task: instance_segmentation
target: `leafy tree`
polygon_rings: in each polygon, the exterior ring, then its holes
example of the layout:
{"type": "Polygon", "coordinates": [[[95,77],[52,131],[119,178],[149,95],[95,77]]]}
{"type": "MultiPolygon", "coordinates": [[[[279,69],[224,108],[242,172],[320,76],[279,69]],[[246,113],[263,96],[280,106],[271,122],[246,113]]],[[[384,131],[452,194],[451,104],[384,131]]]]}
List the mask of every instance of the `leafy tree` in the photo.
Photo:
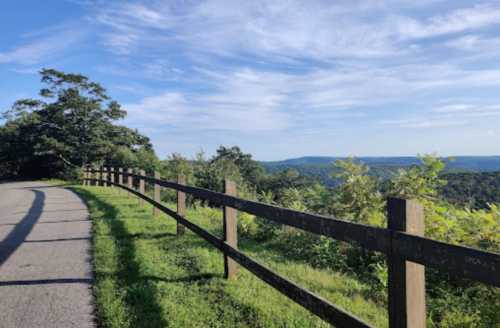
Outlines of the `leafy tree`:
{"type": "Polygon", "coordinates": [[[189,161],[181,155],[177,153],[172,153],[166,160],[162,161],[162,177],[163,177],[169,180],[176,181],[179,175],[184,175],[186,179],[187,183],[191,183],[193,178],[193,167],[189,161]]]}
{"type": "Polygon", "coordinates": [[[272,192],[276,196],[275,200],[279,202],[279,196],[282,190],[293,188],[303,189],[311,186],[314,184],[313,180],[302,175],[297,170],[289,168],[261,178],[257,190],[262,193],[268,191],[272,192]]]}
{"type": "Polygon", "coordinates": [[[288,208],[299,211],[306,211],[307,209],[304,203],[304,199],[301,190],[300,190],[296,188],[290,188],[282,190],[280,198],[280,202],[282,206],[288,208]]]}
{"type": "Polygon", "coordinates": [[[0,129],[1,144],[0,149],[0,159],[7,162],[11,174],[22,175],[52,176],[68,167],[82,167],[85,163],[112,164],[120,165],[123,161],[127,162],[137,160],[137,155],[155,157],[153,150],[148,138],[124,126],[115,126],[114,122],[125,117],[126,113],[116,101],[111,100],[102,86],[80,74],[65,73],[52,69],[44,69],[40,72],[42,83],[46,85],[40,91],[40,99],[22,99],[15,102],[11,109],[3,114],[7,121],[0,129]]]}
{"type": "Polygon", "coordinates": [[[240,173],[243,178],[250,184],[254,186],[258,185],[259,179],[264,175],[264,170],[257,161],[253,160],[251,154],[247,154],[243,153],[239,147],[235,146],[228,148],[229,147],[220,146],[217,150],[215,156],[211,159],[210,163],[215,163],[221,161],[228,161],[233,163],[237,166],[240,173]]]}
{"type": "Polygon", "coordinates": [[[303,195],[305,205],[308,211],[313,213],[324,214],[328,214],[328,208],[331,201],[331,192],[324,186],[318,183],[311,186],[304,189],[303,191],[304,197],[303,195]]]}
{"type": "Polygon", "coordinates": [[[371,215],[381,210],[383,203],[381,194],[378,190],[378,181],[373,177],[368,175],[369,167],[357,162],[352,158],[344,160],[339,160],[335,162],[335,170],[333,174],[334,178],[340,180],[341,184],[335,188],[332,206],[332,210],[333,214],[342,218],[350,218],[354,221],[359,222],[369,222],[371,215]]]}
{"type": "Polygon", "coordinates": [[[232,161],[228,159],[219,159],[219,160],[208,163],[204,172],[198,172],[197,180],[199,186],[212,190],[223,191],[224,181],[225,179],[229,179],[235,182],[240,189],[245,182],[241,174],[238,166],[232,161]]]}
{"type": "Polygon", "coordinates": [[[446,185],[446,180],[442,179],[441,174],[445,167],[445,163],[440,159],[433,155],[426,155],[421,158],[422,164],[420,165],[413,166],[408,169],[399,169],[396,175],[391,180],[389,193],[395,196],[405,198],[428,199],[434,199],[437,197],[439,189],[446,185]]]}

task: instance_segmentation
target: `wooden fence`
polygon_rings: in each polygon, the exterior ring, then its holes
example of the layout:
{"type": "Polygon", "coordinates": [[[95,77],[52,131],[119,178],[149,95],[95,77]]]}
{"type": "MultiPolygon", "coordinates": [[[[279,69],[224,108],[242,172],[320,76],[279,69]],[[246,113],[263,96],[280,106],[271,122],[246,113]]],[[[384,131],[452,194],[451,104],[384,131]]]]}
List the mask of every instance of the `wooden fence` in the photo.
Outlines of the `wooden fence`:
{"type": "Polygon", "coordinates": [[[500,287],[500,255],[465,247],[448,244],[423,237],[424,229],[423,207],[413,200],[395,199],[388,199],[388,228],[384,229],[345,221],[330,217],[306,213],[243,199],[236,197],[236,186],[230,181],[225,181],[225,194],[186,185],[182,176],[175,182],[162,180],[156,171],[154,177],[146,176],[143,170],[136,173],[131,169],[126,170],[109,168],[92,169],[88,167],[84,173],[84,184],[94,184],[104,186],[117,186],[128,191],[129,195],[135,195],[154,206],[154,213],[162,211],[177,221],[177,235],[182,235],[186,227],[221,251],[224,255],[225,276],[229,279],[235,279],[238,269],[238,264],[244,267],[259,278],[319,317],[337,327],[372,327],[355,316],[346,312],[323,298],[283,277],[238,250],[237,245],[236,210],[243,211],[275,222],[357,245],[369,250],[381,252],[387,255],[388,270],[389,328],[420,328],[426,326],[425,293],[425,266],[436,268],[458,276],[500,287]],[[220,239],[185,218],[185,193],[223,207],[223,216],[224,237],[220,239]],[[177,190],[177,211],[173,211],[162,204],[160,200],[160,187],[177,190]],[[148,197],[145,192],[145,182],[153,184],[153,198],[148,197]],[[134,179],[138,180],[138,189],[134,189],[134,179]],[[125,177],[127,184],[123,183],[125,177]]]}

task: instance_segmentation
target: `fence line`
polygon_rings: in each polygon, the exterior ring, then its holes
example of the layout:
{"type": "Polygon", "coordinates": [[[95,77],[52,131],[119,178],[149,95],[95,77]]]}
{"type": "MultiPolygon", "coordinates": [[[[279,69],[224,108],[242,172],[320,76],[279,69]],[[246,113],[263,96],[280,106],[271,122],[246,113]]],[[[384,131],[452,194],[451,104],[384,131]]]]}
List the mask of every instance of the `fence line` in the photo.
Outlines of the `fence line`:
{"type": "Polygon", "coordinates": [[[230,187],[223,193],[185,185],[185,179],[180,176],[177,183],[159,179],[159,174],[155,172],[155,177],[146,176],[143,170],[135,175],[131,169],[120,171],[108,170],[85,169],[84,184],[96,183],[104,186],[108,184],[118,186],[146,201],[176,220],[178,235],[182,235],[184,226],[203,238],[223,252],[225,259],[225,275],[229,278],[235,278],[237,270],[233,260],[246,268],[258,277],[288,297],[328,322],[339,327],[371,327],[360,319],[338,308],[326,300],[279,275],[237,250],[236,218],[232,211],[239,210],[283,224],[328,237],[358,245],[369,250],[385,253],[388,257],[389,279],[388,283],[389,307],[389,327],[425,327],[425,275],[423,265],[441,269],[456,275],[500,287],[500,255],[461,246],[456,246],[426,238],[418,235],[423,235],[423,211],[415,201],[398,199],[388,199],[389,229],[379,228],[345,221],[325,216],[310,214],[238,198],[230,187]],[[195,224],[185,219],[185,193],[224,207],[224,239],[219,239],[195,224]],[[162,205],[156,195],[156,190],[161,187],[177,190],[177,213],[162,205]],[[146,196],[144,190],[144,182],[154,184],[155,200],[146,196]],[[111,180],[109,175],[119,174],[118,181],[122,181],[123,177],[128,177],[128,185],[115,183],[116,179],[111,180]],[[133,178],[139,179],[139,191],[133,189],[133,178]],[[92,177],[93,172],[97,174],[97,179],[92,177]]]}

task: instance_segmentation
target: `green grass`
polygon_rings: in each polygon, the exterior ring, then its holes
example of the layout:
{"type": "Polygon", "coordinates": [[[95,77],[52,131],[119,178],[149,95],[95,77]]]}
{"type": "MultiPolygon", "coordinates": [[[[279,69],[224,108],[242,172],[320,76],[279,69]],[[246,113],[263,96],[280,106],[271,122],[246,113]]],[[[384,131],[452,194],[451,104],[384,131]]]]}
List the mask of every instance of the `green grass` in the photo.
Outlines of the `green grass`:
{"type": "MultiPolygon", "coordinates": [[[[176,225],[174,220],[162,214],[153,218],[151,205],[139,206],[137,198],[127,197],[125,192],[112,188],[71,186],[72,190],[78,193],[88,204],[93,225],[93,247],[95,278],[95,292],[99,319],[103,327],[329,327],[326,323],[290,300],[242,268],[236,281],[228,281],[223,278],[223,257],[219,251],[188,230],[184,236],[175,237],[176,225]]],[[[328,299],[335,304],[378,327],[387,327],[386,309],[367,298],[368,287],[350,277],[333,272],[315,269],[305,264],[287,259],[276,247],[253,240],[241,239],[238,247],[249,255],[290,279],[328,299]]],[[[221,235],[222,226],[220,209],[202,208],[187,210],[188,219],[217,235],[221,235]]]]}

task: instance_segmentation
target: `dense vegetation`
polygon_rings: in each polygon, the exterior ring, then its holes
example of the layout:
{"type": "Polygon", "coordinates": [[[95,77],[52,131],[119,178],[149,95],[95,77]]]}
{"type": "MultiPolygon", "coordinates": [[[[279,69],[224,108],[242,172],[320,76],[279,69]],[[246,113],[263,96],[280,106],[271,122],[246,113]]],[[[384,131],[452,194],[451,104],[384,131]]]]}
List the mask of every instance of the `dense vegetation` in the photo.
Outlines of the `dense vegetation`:
{"type": "Polygon", "coordinates": [[[474,173],[470,172],[466,172],[462,173],[445,174],[443,178],[448,181],[447,185],[442,188],[442,196],[454,204],[476,209],[481,209],[488,208],[489,204],[496,204],[500,203],[500,172],[478,172],[474,173]]]}
{"type": "MultiPolygon", "coordinates": [[[[487,209],[489,203],[500,203],[500,160],[498,156],[488,157],[460,157],[448,160],[442,159],[446,166],[442,173],[444,179],[448,182],[440,190],[441,197],[453,204],[474,209],[487,209]]],[[[333,166],[336,161],[332,158],[314,157],[303,158],[276,162],[260,162],[269,174],[277,174],[291,170],[295,171],[303,177],[329,187],[334,187],[342,182],[331,173],[339,170],[333,166]]],[[[418,165],[418,157],[395,157],[393,158],[359,158],[358,161],[365,164],[369,167],[368,174],[384,181],[390,180],[401,169],[406,169],[414,165],[418,165]]]]}
{"type": "MultiPolygon", "coordinates": [[[[225,176],[238,182],[240,197],[257,200],[298,210],[330,215],[353,221],[382,227],[386,227],[385,204],[386,197],[393,196],[418,199],[425,207],[426,237],[495,252],[500,252],[500,207],[492,203],[481,209],[454,205],[444,199],[442,191],[447,185],[447,175],[443,173],[447,164],[433,156],[423,156],[420,164],[396,170],[387,181],[371,175],[368,167],[354,159],[340,160],[336,162],[331,171],[332,178],[339,182],[335,187],[329,188],[290,169],[269,175],[256,167],[249,154],[245,154],[237,147],[221,147],[215,156],[206,160],[201,153],[194,162],[175,154],[161,163],[160,168],[164,177],[174,178],[179,174],[185,175],[191,184],[210,189],[222,191],[222,182],[225,176]]],[[[239,213],[239,231],[248,238],[266,243],[272,242],[279,246],[289,260],[298,261],[316,268],[336,271],[357,279],[370,288],[369,298],[382,308],[387,302],[386,288],[387,270],[384,256],[364,251],[360,248],[279,225],[245,213],[239,213]]],[[[500,324],[500,294],[498,289],[470,281],[456,278],[433,270],[427,270],[428,305],[429,325],[439,327],[491,327],[500,324]]],[[[174,201],[174,194],[165,191],[163,196],[166,201],[174,201]]],[[[199,202],[191,201],[192,206],[201,206],[199,202]]]]}
{"type": "Polygon", "coordinates": [[[21,99],[15,102],[11,109],[3,113],[3,118],[7,120],[0,128],[0,178],[17,177],[36,177],[73,176],[86,163],[121,163],[133,166],[141,162],[148,162],[151,157],[156,158],[148,138],[129,128],[113,124],[118,120],[124,118],[126,113],[117,102],[111,100],[102,86],[79,74],[68,74],[51,69],[45,69],[40,72],[44,86],[40,91],[40,97],[35,99],[21,99]]]}
{"type": "MultiPolygon", "coordinates": [[[[291,301],[245,270],[240,270],[237,281],[228,281],[223,278],[223,259],[220,252],[199,237],[188,231],[182,238],[175,237],[176,223],[166,216],[153,217],[151,206],[142,207],[113,188],[79,187],[72,188],[83,197],[89,206],[94,229],[94,263],[96,279],[95,291],[97,299],[99,317],[102,326],[119,328],[134,327],[321,327],[330,327],[326,323],[291,301]]],[[[369,286],[352,277],[327,269],[315,268],[303,261],[291,259],[282,250],[280,244],[272,241],[263,242],[252,238],[240,238],[239,248],[277,271],[379,327],[387,326],[386,309],[365,295],[370,293],[369,286]]],[[[187,211],[188,218],[219,237],[222,233],[222,214],[220,209],[198,206],[187,211]]]]}
{"type": "MultiPolygon", "coordinates": [[[[126,115],[116,102],[110,101],[102,87],[83,76],[43,69],[41,80],[49,86],[41,90],[42,100],[20,100],[6,113],[7,121],[0,129],[0,176],[75,176],[84,164],[140,168],[160,171],[163,178],[174,180],[181,174],[185,176],[188,184],[222,192],[224,179],[229,178],[237,183],[239,196],[298,210],[329,215],[348,220],[381,227],[386,227],[385,200],[388,196],[417,198],[425,207],[426,237],[494,252],[500,252],[500,207],[498,203],[498,174],[491,173],[488,178],[445,173],[448,162],[434,156],[425,156],[408,166],[378,166],[378,174],[363,162],[352,158],[339,160],[329,166],[325,174],[333,183],[328,186],[319,179],[289,167],[269,173],[249,155],[237,147],[220,147],[210,159],[200,152],[192,161],[174,153],[162,162],[155,155],[148,139],[137,132],[113,123],[126,115]]],[[[361,250],[357,247],[281,225],[241,212],[238,219],[239,233],[249,241],[248,251],[257,245],[268,245],[268,256],[259,254],[259,258],[274,264],[274,250],[281,253],[280,268],[294,277],[294,270],[286,265],[287,261],[304,266],[299,282],[315,276],[315,270],[343,275],[360,284],[363,296],[377,308],[387,308],[386,288],[387,270],[384,255],[361,250]]],[[[437,327],[494,327],[500,324],[500,293],[498,289],[447,275],[433,270],[427,270],[427,280],[429,325],[437,327]]],[[[124,287],[141,280],[143,272],[128,257],[141,256],[136,261],[148,261],[147,256],[177,258],[175,241],[164,240],[139,256],[127,250],[134,242],[121,239],[120,233],[146,233],[142,229],[167,229],[163,227],[148,228],[147,219],[128,226],[129,218],[136,213],[127,213],[125,204],[112,204],[113,200],[105,201],[81,190],[99,217],[105,215],[124,222],[100,220],[95,225],[96,233],[113,237],[99,246],[100,239],[95,240],[102,253],[96,253],[97,262],[109,268],[109,284],[124,287]]],[[[110,306],[124,298],[124,308],[117,303],[109,316],[121,321],[119,311],[134,308],[144,295],[141,286],[153,284],[148,280],[134,287],[126,288],[123,296],[103,293],[100,300],[109,298],[110,306]]],[[[193,216],[203,220],[212,220],[214,230],[219,220],[213,213],[220,210],[188,197],[193,216]]],[[[181,288],[178,294],[162,291],[147,295],[158,302],[180,302],[181,295],[186,295],[186,302],[191,302],[186,289],[181,288]]],[[[175,200],[175,192],[162,190],[162,199],[168,203],[175,200]]],[[[169,268],[165,267],[164,275],[177,274],[179,262],[169,268]]],[[[308,317],[304,314],[287,318],[297,325],[308,317]]],[[[203,270],[216,270],[209,253],[203,270]]],[[[217,286],[199,289],[205,292],[223,293],[217,286]]],[[[189,259],[179,258],[189,262],[183,270],[189,267],[199,253],[195,251],[189,259]]],[[[251,316],[260,305],[253,304],[244,312],[251,316]]],[[[375,313],[367,316],[375,322],[379,322],[375,313]]],[[[139,319],[150,320],[139,310],[139,319]]],[[[237,307],[247,303],[232,302],[231,306],[237,307]]],[[[263,326],[273,325],[270,320],[263,326]]]]}

